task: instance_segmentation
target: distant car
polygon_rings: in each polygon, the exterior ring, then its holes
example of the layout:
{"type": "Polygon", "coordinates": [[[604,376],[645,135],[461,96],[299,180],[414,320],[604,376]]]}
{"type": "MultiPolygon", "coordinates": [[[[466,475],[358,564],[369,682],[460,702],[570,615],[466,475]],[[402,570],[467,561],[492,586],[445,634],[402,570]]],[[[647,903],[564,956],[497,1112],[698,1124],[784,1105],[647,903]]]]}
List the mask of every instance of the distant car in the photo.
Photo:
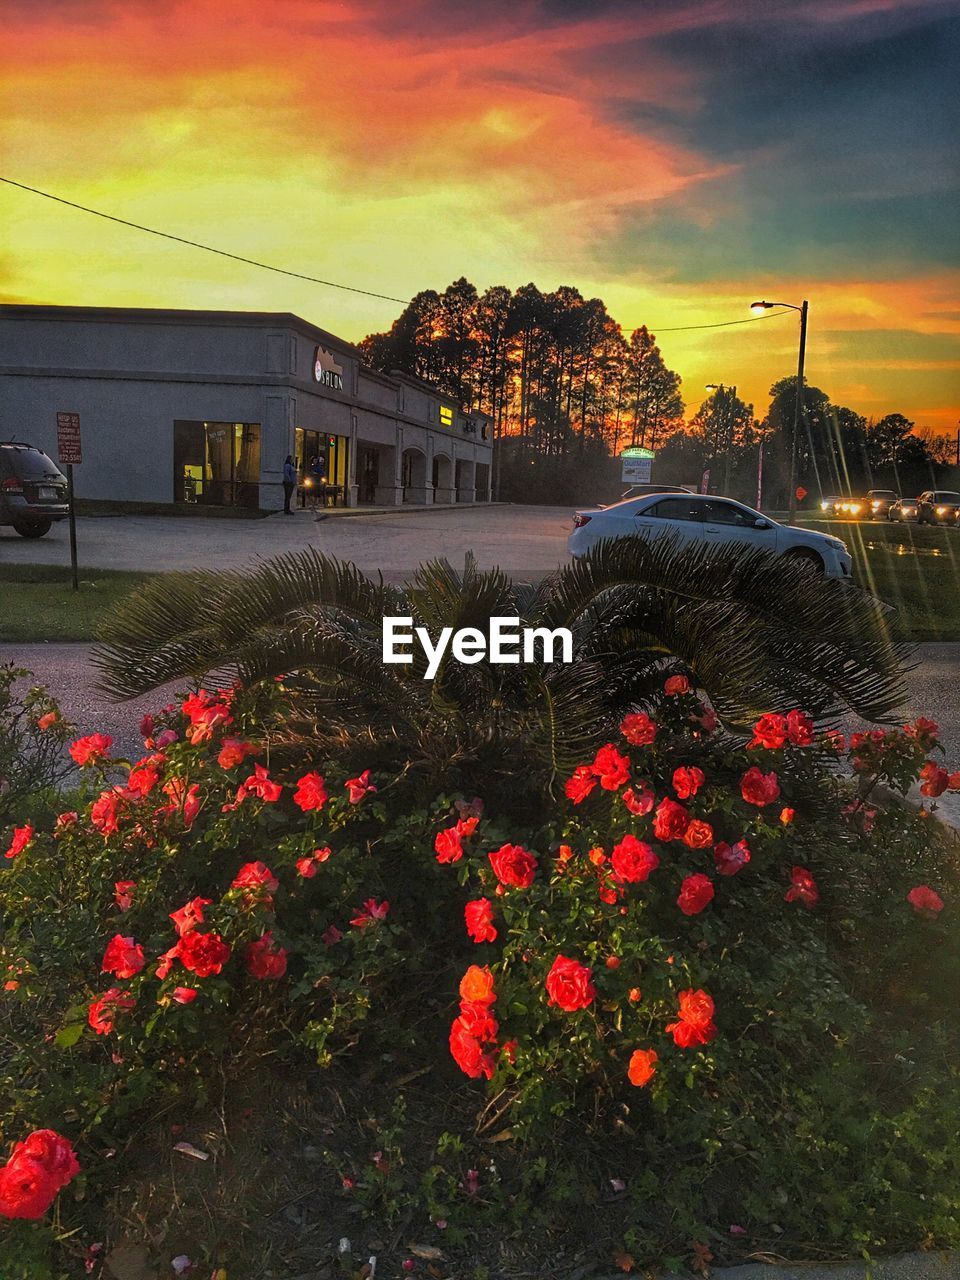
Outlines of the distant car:
{"type": "Polygon", "coordinates": [[[568,540],[568,549],[574,558],[581,557],[603,539],[630,536],[656,538],[672,535],[688,545],[742,546],[744,550],[759,548],[807,563],[817,573],[830,578],[851,579],[852,561],[844,543],[838,538],[809,530],[783,526],[763,514],[730,499],[685,493],[681,496],[657,494],[623,501],[605,509],[579,510],[574,514],[574,528],[568,540]]]}
{"type": "Polygon", "coordinates": [[[882,518],[886,517],[891,506],[898,501],[900,496],[894,490],[870,490],[866,495],[865,502],[870,512],[874,518],[882,518]]]}
{"type": "Polygon", "coordinates": [[[66,518],[69,513],[66,478],[56,465],[43,451],[28,444],[10,441],[0,443],[0,525],[10,525],[24,538],[37,538],[46,535],[54,522],[66,518]]]}
{"type": "Polygon", "coordinates": [[[935,490],[923,492],[918,500],[917,521],[921,524],[952,524],[956,522],[958,509],[960,509],[960,493],[953,491],[943,491],[935,490]]]}
{"type": "Polygon", "coordinates": [[[901,498],[889,506],[886,515],[887,521],[897,521],[902,522],[917,521],[919,498],[901,498]]]}
{"type": "Polygon", "coordinates": [[[822,498],[820,505],[821,511],[830,515],[835,514],[839,505],[844,499],[838,496],[830,495],[822,498]]]}

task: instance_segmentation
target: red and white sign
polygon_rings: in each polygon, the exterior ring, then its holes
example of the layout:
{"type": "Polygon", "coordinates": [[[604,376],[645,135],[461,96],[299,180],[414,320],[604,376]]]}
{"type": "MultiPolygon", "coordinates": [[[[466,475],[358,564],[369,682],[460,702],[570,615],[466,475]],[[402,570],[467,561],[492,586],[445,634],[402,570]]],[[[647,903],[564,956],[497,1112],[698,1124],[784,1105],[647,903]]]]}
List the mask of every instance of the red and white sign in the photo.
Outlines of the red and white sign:
{"type": "Polygon", "coordinates": [[[704,495],[709,494],[710,470],[709,468],[703,471],[700,487],[700,494],[704,495]]]}
{"type": "Polygon", "coordinates": [[[80,417],[79,413],[59,411],[57,415],[58,449],[58,462],[67,465],[74,465],[82,463],[80,417]]]}

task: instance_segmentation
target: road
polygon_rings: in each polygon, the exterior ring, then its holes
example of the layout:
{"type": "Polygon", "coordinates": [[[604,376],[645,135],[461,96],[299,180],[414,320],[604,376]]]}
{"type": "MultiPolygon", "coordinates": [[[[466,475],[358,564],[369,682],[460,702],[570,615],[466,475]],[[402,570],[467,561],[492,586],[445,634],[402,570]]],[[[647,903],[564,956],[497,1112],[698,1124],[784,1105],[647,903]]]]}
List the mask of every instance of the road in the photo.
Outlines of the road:
{"type": "MultiPolygon", "coordinates": [[[[262,558],[310,545],[335,556],[353,561],[365,572],[383,572],[390,581],[399,581],[425,559],[444,556],[457,566],[471,549],[482,568],[498,566],[514,577],[546,573],[567,560],[566,539],[572,527],[572,507],[499,506],[458,508],[405,514],[332,516],[317,522],[311,512],[299,511],[289,518],[277,514],[260,520],[146,516],[82,517],[77,520],[79,563],[86,568],[164,571],[194,567],[230,569],[242,567],[262,558]]],[[[66,523],[56,525],[44,539],[25,541],[8,528],[0,528],[0,563],[70,564],[66,523]]]]}
{"type": "MultiPolygon", "coordinates": [[[[140,744],[136,728],[145,711],[155,710],[172,696],[174,687],[158,691],[124,704],[112,703],[95,689],[96,672],[91,663],[87,644],[0,644],[0,663],[13,663],[31,670],[38,682],[46,684],[60,701],[65,713],[83,732],[103,731],[114,737],[116,753],[126,756],[138,751],[140,744]]],[[[960,667],[960,642],[918,645],[916,668],[908,675],[908,719],[923,714],[939,722],[948,765],[960,769],[960,681],[956,678],[960,667]]],[[[960,827],[960,793],[943,797],[941,803],[944,815],[960,827]]],[[[848,731],[865,725],[850,719],[843,727],[848,731]]]]}

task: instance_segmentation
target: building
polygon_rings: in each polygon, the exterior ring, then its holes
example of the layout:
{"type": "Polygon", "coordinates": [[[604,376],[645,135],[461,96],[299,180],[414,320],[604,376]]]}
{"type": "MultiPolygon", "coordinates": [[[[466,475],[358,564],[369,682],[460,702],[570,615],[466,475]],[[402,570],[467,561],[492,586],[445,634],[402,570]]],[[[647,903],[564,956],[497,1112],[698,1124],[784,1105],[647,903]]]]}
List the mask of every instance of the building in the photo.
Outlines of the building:
{"type": "Polygon", "coordinates": [[[304,478],[317,457],[326,501],[342,505],[465,504],[490,501],[492,441],[488,415],[464,411],[456,401],[424,383],[400,373],[384,376],[363,365],[358,348],[292,314],[17,305],[0,305],[0,439],[26,439],[56,458],[56,412],[80,413],[84,462],[75,469],[75,491],[81,499],[157,504],[197,503],[276,510],[283,505],[282,468],[286,455],[293,455],[304,478]]]}

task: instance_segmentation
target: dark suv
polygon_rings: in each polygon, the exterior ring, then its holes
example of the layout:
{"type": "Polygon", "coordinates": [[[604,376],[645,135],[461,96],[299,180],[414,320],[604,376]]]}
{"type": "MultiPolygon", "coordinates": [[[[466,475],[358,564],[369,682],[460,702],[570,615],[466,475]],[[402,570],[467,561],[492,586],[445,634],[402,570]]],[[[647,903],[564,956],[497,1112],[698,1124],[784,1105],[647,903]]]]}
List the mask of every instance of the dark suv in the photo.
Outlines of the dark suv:
{"type": "Polygon", "coordinates": [[[960,493],[953,491],[935,491],[924,492],[918,500],[917,519],[919,524],[954,524],[960,507],[960,493]]]}
{"type": "Polygon", "coordinates": [[[54,521],[62,520],[69,514],[66,478],[53,461],[41,450],[21,442],[0,442],[0,525],[11,525],[22,537],[35,538],[45,535],[54,521]]]}

